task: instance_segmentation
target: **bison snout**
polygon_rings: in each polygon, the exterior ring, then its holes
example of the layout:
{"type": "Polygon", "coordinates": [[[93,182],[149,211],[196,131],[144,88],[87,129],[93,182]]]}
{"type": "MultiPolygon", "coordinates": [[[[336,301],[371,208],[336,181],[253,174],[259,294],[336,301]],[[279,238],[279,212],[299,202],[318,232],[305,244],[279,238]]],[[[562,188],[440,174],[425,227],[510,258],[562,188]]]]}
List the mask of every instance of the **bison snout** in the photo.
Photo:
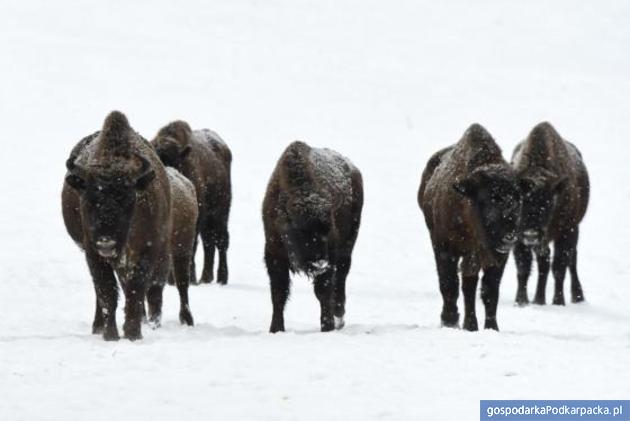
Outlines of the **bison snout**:
{"type": "Polygon", "coordinates": [[[116,241],[109,237],[105,236],[101,236],[95,242],[98,253],[103,257],[112,257],[116,255],[116,241]]]}
{"type": "Polygon", "coordinates": [[[523,243],[528,246],[531,246],[538,245],[540,241],[540,236],[538,231],[533,229],[528,229],[523,232],[523,243]]]}

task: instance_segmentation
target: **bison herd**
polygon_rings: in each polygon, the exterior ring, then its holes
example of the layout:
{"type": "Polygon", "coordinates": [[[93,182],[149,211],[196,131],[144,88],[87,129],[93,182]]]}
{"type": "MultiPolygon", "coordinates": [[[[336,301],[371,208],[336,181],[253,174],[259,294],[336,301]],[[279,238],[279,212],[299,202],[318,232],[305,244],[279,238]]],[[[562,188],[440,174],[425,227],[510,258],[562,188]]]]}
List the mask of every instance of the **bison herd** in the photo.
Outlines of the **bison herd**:
{"type": "MultiPolygon", "coordinates": [[[[228,222],[231,203],[231,152],[225,142],[212,130],[193,130],[185,121],[175,121],[161,128],[150,143],[132,128],[125,115],[115,110],[107,116],[101,129],[77,143],[66,162],[67,171],[62,192],[62,212],[67,232],[85,254],[97,298],[92,331],[107,340],[119,339],[116,317],[119,283],[125,296],[123,334],[130,340],[140,339],[143,320],[154,328],[160,326],[163,288],[167,282],[176,285],[180,298],[180,323],[194,325],[188,298],[188,285],[214,281],[214,258],[218,251],[217,283],[228,283],[227,251],[229,244],[228,222]],[[204,265],[198,282],[194,259],[199,237],[204,251],[204,265]]],[[[458,302],[460,278],[464,304],[464,330],[478,330],[475,303],[481,270],[481,298],[485,308],[484,328],[498,330],[497,311],[500,283],[510,251],[514,253],[518,277],[517,305],[529,304],[527,284],[535,254],[539,277],[533,303],[546,304],[546,284],[550,268],[556,283],[552,304],[564,305],[564,279],[568,267],[571,277],[571,301],[578,302],[585,300],[577,271],[577,246],[580,223],[588,206],[589,180],[580,152],[547,122],[536,125],[527,138],[517,146],[509,164],[491,134],[478,123],[469,127],[458,142],[433,154],[423,171],[417,199],[431,237],[443,303],[441,325],[456,328],[459,324],[458,302]],[[550,257],[550,242],[554,243],[553,261],[550,257]]],[[[363,202],[363,183],[360,171],[347,159],[333,150],[314,148],[300,141],[290,144],[279,159],[269,181],[262,207],[265,241],[264,258],[269,277],[273,312],[269,332],[285,331],[284,308],[289,295],[291,273],[302,273],[312,279],[321,310],[320,323],[322,332],[343,328],[346,296],[345,286],[360,225],[363,202]]]]}

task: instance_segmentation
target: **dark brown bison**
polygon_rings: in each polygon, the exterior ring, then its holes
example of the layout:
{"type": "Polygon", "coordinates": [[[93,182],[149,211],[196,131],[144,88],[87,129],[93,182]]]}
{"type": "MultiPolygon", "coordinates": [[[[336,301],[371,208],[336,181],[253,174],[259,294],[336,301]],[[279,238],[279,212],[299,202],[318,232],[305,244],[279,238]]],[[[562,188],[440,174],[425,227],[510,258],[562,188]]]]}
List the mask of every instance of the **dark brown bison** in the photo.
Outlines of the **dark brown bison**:
{"type": "MultiPolygon", "coordinates": [[[[204,264],[200,282],[209,284],[213,279],[213,272],[215,248],[219,251],[219,264],[217,274],[217,282],[225,285],[228,281],[227,251],[229,244],[228,221],[231,202],[231,166],[232,156],[229,148],[215,132],[206,129],[193,131],[185,121],[175,121],[160,129],[152,142],[163,164],[176,168],[192,182],[197,192],[199,217],[197,227],[197,234],[201,236],[204,250],[204,264]]],[[[196,278],[193,259],[193,278],[196,278]]]]}
{"type": "Polygon", "coordinates": [[[457,304],[459,283],[458,266],[461,258],[462,287],[465,311],[463,329],[473,331],[478,329],[475,307],[475,300],[479,270],[483,269],[481,295],[486,311],[485,328],[498,330],[496,315],[500,283],[509,252],[517,240],[517,226],[521,208],[521,197],[516,176],[509,164],[503,159],[501,151],[489,133],[480,124],[473,124],[456,144],[441,150],[432,156],[424,170],[418,196],[418,201],[430,233],[438,272],[440,289],[443,299],[441,318],[443,326],[457,326],[459,319],[457,304]]]}
{"type": "Polygon", "coordinates": [[[539,274],[534,303],[545,304],[545,290],[550,267],[550,255],[549,242],[554,241],[553,273],[555,280],[555,292],[552,304],[565,305],[563,287],[567,266],[570,268],[572,301],[579,302],[584,301],[584,296],[577,272],[577,246],[579,234],[579,224],[585,215],[589,198],[589,179],[581,154],[575,146],[562,138],[550,123],[544,122],[534,127],[527,139],[517,145],[511,162],[521,180],[521,189],[524,195],[521,228],[522,235],[514,250],[518,276],[518,290],[515,303],[523,305],[528,303],[527,285],[532,263],[532,250],[536,254],[539,274]]]}
{"type": "Polygon", "coordinates": [[[263,204],[263,218],[266,242],[265,247],[265,261],[270,279],[273,313],[270,331],[274,333],[285,329],[283,312],[289,294],[290,284],[289,272],[302,272],[314,280],[314,290],[321,307],[321,331],[328,331],[343,327],[345,310],[345,283],[351,264],[351,255],[359,230],[363,200],[362,178],[360,172],[349,160],[332,150],[312,148],[303,142],[294,142],[288,146],[279,160],[269,182],[263,204]]]}
{"type": "Polygon", "coordinates": [[[131,129],[124,114],[114,111],[106,118],[102,130],[82,139],[72,151],[66,163],[67,169],[62,194],[62,208],[65,225],[72,239],[84,250],[96,293],[96,310],[93,325],[93,333],[102,333],[106,341],[119,339],[116,321],[116,313],[118,293],[116,275],[126,297],[124,336],[132,340],[140,339],[145,295],[148,303],[149,322],[157,326],[161,321],[162,293],[169,271],[173,270],[180,296],[180,321],[189,325],[194,324],[188,302],[188,288],[197,214],[196,198],[194,188],[188,180],[173,169],[165,169],[149,143],[131,129]]]}

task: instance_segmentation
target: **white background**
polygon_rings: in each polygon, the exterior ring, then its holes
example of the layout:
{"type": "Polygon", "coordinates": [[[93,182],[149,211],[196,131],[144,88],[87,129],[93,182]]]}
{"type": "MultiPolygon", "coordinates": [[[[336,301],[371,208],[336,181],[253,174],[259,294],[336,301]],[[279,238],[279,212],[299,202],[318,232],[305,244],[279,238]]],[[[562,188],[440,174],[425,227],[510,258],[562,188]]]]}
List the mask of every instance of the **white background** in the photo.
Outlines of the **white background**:
{"type": "MultiPolygon", "coordinates": [[[[624,1],[387,1],[135,1],[0,1],[0,419],[225,419],[312,420],[397,419],[474,420],[479,418],[479,399],[627,399],[630,395],[630,265],[626,257],[630,242],[630,170],[627,165],[630,137],[630,4],[624,1]],[[191,305],[197,326],[184,328],[177,322],[178,300],[174,287],[166,289],[164,327],[155,331],[144,328],[144,341],[108,343],[90,333],[95,297],[83,256],[66,234],[60,213],[60,193],[68,152],[80,138],[98,129],[111,109],[125,111],[133,127],[150,139],[162,125],[176,118],[216,130],[232,148],[234,197],[231,216],[230,285],[191,288],[191,305]],[[421,172],[433,152],[456,141],[471,123],[480,122],[494,135],[508,159],[514,146],[541,120],[548,120],[583,152],[593,182],[590,207],[581,229],[579,268],[587,302],[579,305],[514,308],[516,282],[512,258],[502,284],[498,321],[502,331],[473,333],[439,328],[441,303],[429,237],[415,199],[421,172]],[[308,279],[296,278],[286,314],[287,334],[270,335],[271,302],[262,258],[263,236],[260,209],[268,177],[285,146],[295,138],[340,151],[362,169],[365,185],[364,216],[348,281],[347,327],[341,332],[319,333],[319,308],[308,279]]],[[[478,304],[478,319],[483,324],[483,305],[478,304]]]]}

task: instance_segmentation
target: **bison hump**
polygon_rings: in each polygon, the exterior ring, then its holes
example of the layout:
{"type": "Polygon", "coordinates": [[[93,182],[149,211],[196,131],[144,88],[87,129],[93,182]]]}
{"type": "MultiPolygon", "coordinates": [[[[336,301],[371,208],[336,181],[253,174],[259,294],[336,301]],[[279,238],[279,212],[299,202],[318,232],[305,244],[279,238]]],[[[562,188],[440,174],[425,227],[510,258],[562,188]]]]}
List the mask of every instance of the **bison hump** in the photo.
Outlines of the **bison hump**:
{"type": "Polygon", "coordinates": [[[325,148],[312,148],[310,152],[310,159],[312,163],[314,176],[326,189],[334,197],[338,197],[348,202],[352,197],[352,173],[357,169],[350,160],[336,152],[325,148]]]}

